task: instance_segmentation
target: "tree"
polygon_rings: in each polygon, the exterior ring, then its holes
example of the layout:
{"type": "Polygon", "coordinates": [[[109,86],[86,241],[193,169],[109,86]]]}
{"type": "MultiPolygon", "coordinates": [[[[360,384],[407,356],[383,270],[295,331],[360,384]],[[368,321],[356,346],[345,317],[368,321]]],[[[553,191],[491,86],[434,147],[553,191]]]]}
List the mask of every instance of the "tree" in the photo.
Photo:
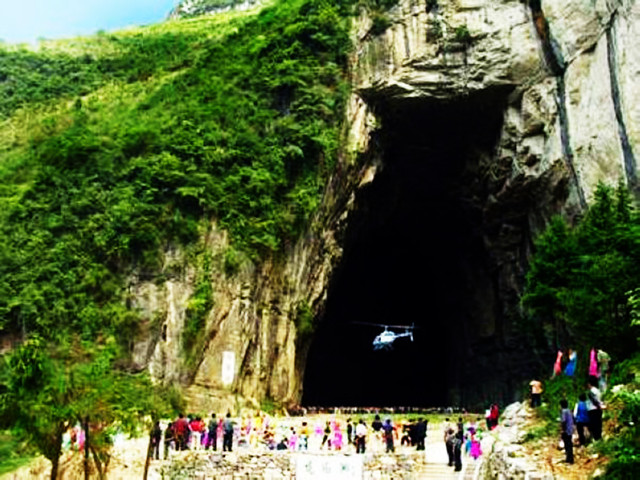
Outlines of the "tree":
{"type": "Polygon", "coordinates": [[[47,345],[41,337],[34,337],[29,339],[11,353],[5,360],[1,376],[3,387],[0,397],[0,418],[4,427],[10,427],[34,445],[52,463],[51,480],[57,479],[59,458],[62,452],[62,438],[65,430],[78,423],[84,425],[91,434],[85,445],[86,465],[88,469],[88,454],[91,453],[100,478],[104,476],[109,457],[109,434],[115,425],[132,434],[148,416],[157,416],[166,410],[166,404],[145,374],[132,374],[117,368],[118,348],[115,339],[109,338],[102,343],[77,342],[77,337],[62,345],[47,345]]]}
{"type": "Polygon", "coordinates": [[[560,345],[570,339],[588,347],[596,345],[624,357],[635,350],[638,325],[633,325],[629,293],[640,285],[640,217],[633,207],[628,191],[622,185],[615,190],[600,183],[595,194],[595,201],[578,224],[571,228],[562,218],[555,218],[536,242],[536,251],[531,261],[523,302],[531,314],[544,324],[555,326],[554,332],[560,332],[556,342],[560,345]]]}

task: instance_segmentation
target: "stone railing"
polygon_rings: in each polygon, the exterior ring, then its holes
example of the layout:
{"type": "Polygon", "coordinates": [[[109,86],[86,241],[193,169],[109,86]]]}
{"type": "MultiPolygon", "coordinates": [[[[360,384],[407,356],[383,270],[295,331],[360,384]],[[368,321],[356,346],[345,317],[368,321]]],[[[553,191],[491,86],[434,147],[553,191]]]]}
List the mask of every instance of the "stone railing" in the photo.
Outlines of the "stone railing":
{"type": "Polygon", "coordinates": [[[381,453],[335,455],[330,453],[303,453],[284,451],[275,451],[256,453],[243,452],[219,453],[197,451],[174,455],[170,462],[153,465],[149,479],[176,479],[180,478],[230,480],[242,479],[261,480],[300,480],[324,478],[335,480],[360,479],[397,480],[414,478],[416,470],[420,470],[427,462],[424,453],[413,453],[388,455],[381,453]]]}

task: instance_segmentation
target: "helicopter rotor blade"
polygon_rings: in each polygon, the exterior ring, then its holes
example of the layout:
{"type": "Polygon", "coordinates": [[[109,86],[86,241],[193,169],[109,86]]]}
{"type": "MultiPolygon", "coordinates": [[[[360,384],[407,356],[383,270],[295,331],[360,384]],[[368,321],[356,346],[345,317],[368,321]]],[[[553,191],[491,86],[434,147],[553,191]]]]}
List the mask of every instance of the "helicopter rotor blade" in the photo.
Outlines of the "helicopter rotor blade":
{"type": "Polygon", "coordinates": [[[349,323],[360,325],[387,328],[402,329],[411,330],[419,328],[414,325],[416,324],[408,325],[399,325],[383,324],[366,322],[354,321],[353,321],[349,323]]]}

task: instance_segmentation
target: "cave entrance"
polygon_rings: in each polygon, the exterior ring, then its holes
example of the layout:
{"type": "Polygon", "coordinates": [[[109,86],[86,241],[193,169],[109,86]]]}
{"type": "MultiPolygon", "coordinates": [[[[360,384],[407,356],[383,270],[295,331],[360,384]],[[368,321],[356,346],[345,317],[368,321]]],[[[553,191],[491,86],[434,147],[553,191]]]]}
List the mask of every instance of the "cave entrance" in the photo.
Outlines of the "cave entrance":
{"type": "Polygon", "coordinates": [[[304,378],[303,404],[321,406],[442,406],[465,401],[465,364],[467,360],[469,319],[478,315],[490,317],[494,314],[494,286],[482,233],[482,183],[480,179],[483,161],[493,155],[501,126],[505,95],[498,94],[452,103],[412,103],[378,106],[382,126],[374,140],[381,152],[382,165],[374,181],[359,191],[346,234],[344,256],[331,281],[325,312],[310,346],[304,378]],[[397,339],[392,351],[373,351],[372,341],[383,329],[355,322],[416,326],[413,342],[406,338],[397,339]]]}

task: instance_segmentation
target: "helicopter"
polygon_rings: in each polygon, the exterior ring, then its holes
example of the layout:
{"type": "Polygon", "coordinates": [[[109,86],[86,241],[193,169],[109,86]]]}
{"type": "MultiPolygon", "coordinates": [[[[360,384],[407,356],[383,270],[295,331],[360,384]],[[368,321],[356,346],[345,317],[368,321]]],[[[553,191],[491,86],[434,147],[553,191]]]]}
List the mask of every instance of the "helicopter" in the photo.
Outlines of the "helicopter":
{"type": "Polygon", "coordinates": [[[412,331],[416,328],[414,324],[410,326],[404,325],[392,325],[358,322],[354,322],[363,325],[375,326],[384,328],[383,332],[382,332],[375,337],[372,344],[374,351],[379,350],[392,350],[394,341],[403,337],[409,337],[412,342],[414,340],[412,331]],[[391,329],[400,329],[405,331],[398,333],[391,329]]]}

